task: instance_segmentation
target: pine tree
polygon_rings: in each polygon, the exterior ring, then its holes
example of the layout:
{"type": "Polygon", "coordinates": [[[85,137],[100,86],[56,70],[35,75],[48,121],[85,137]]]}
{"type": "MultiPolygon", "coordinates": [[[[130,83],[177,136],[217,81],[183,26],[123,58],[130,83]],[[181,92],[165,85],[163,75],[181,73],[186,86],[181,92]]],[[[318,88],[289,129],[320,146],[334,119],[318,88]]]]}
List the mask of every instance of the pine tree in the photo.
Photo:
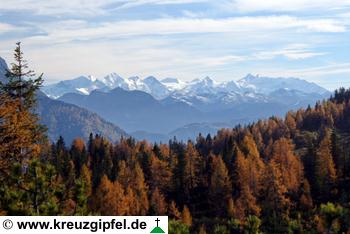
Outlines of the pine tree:
{"type": "Polygon", "coordinates": [[[43,164],[36,160],[29,161],[29,163],[25,174],[21,165],[22,164],[16,163],[12,168],[11,176],[6,183],[2,183],[0,186],[0,206],[6,211],[7,215],[57,215],[62,213],[58,204],[62,201],[62,196],[58,195],[62,193],[63,185],[59,182],[57,174],[52,166],[43,164]]]}

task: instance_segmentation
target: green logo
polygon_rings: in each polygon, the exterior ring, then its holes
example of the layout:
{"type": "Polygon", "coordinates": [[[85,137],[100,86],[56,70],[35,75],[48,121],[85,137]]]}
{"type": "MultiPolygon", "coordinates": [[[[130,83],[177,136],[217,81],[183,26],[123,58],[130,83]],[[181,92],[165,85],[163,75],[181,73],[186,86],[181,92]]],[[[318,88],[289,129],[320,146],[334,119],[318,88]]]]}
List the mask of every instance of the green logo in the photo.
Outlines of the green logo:
{"type": "Polygon", "coordinates": [[[166,233],[158,226],[158,222],[160,221],[158,217],[155,221],[156,221],[157,225],[154,229],[153,227],[153,231],[152,229],[151,233],[166,233]]]}

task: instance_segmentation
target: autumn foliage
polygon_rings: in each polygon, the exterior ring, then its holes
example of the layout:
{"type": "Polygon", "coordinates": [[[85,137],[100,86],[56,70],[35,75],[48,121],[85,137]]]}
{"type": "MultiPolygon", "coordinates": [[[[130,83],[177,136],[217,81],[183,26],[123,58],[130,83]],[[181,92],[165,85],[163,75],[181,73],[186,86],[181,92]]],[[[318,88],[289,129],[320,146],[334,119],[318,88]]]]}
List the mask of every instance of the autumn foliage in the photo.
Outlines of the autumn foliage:
{"type": "Polygon", "coordinates": [[[138,142],[131,138],[123,138],[114,143],[108,142],[103,136],[91,134],[88,143],[78,138],[70,145],[66,145],[62,137],[53,143],[37,140],[33,142],[28,139],[34,132],[24,126],[37,124],[37,117],[19,108],[19,100],[8,95],[1,99],[0,108],[0,161],[1,181],[7,181],[0,185],[0,214],[19,215],[168,215],[171,220],[169,229],[171,233],[348,233],[350,229],[350,133],[350,90],[339,89],[331,99],[316,103],[315,107],[287,113],[285,118],[272,117],[249,125],[219,130],[216,136],[198,136],[196,141],[180,142],[174,139],[165,144],[154,144],[144,141],[138,142]],[[19,128],[10,128],[13,124],[19,128]]]}

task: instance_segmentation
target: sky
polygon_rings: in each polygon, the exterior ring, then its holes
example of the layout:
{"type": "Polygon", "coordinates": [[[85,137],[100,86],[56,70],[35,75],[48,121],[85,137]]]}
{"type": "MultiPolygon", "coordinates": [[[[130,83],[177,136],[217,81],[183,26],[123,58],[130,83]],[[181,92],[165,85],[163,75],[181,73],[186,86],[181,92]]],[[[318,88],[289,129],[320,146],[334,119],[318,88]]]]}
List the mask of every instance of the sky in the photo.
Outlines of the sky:
{"type": "Polygon", "coordinates": [[[33,69],[39,73],[43,72],[46,84],[83,75],[99,77],[115,72],[124,77],[137,75],[141,77],[152,75],[158,78],[174,77],[187,81],[208,76],[217,81],[237,80],[249,73],[275,77],[298,77],[318,84],[330,90],[343,86],[350,87],[350,0],[177,0],[0,0],[0,56],[11,62],[15,42],[21,41],[26,58],[33,69]]]}

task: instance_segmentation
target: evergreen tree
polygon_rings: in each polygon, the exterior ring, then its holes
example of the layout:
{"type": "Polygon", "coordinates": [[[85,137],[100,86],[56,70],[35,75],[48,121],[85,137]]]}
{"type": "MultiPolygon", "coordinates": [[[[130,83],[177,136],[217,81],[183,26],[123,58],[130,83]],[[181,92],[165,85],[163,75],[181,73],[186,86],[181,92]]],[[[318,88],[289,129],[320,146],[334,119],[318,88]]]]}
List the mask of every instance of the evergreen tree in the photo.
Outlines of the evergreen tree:
{"type": "Polygon", "coordinates": [[[1,155],[5,170],[9,168],[7,165],[16,162],[21,163],[27,161],[31,158],[39,156],[40,150],[40,146],[39,145],[45,141],[45,127],[39,123],[39,118],[34,112],[34,108],[36,105],[36,92],[40,87],[42,83],[42,74],[38,78],[32,79],[35,75],[33,71],[29,70],[26,62],[23,57],[23,53],[21,49],[21,44],[18,42],[14,52],[14,57],[15,61],[12,65],[11,69],[6,71],[6,81],[3,83],[0,82],[0,93],[1,97],[0,108],[0,117],[2,121],[0,123],[1,128],[0,137],[0,144],[5,147],[1,155]]]}

